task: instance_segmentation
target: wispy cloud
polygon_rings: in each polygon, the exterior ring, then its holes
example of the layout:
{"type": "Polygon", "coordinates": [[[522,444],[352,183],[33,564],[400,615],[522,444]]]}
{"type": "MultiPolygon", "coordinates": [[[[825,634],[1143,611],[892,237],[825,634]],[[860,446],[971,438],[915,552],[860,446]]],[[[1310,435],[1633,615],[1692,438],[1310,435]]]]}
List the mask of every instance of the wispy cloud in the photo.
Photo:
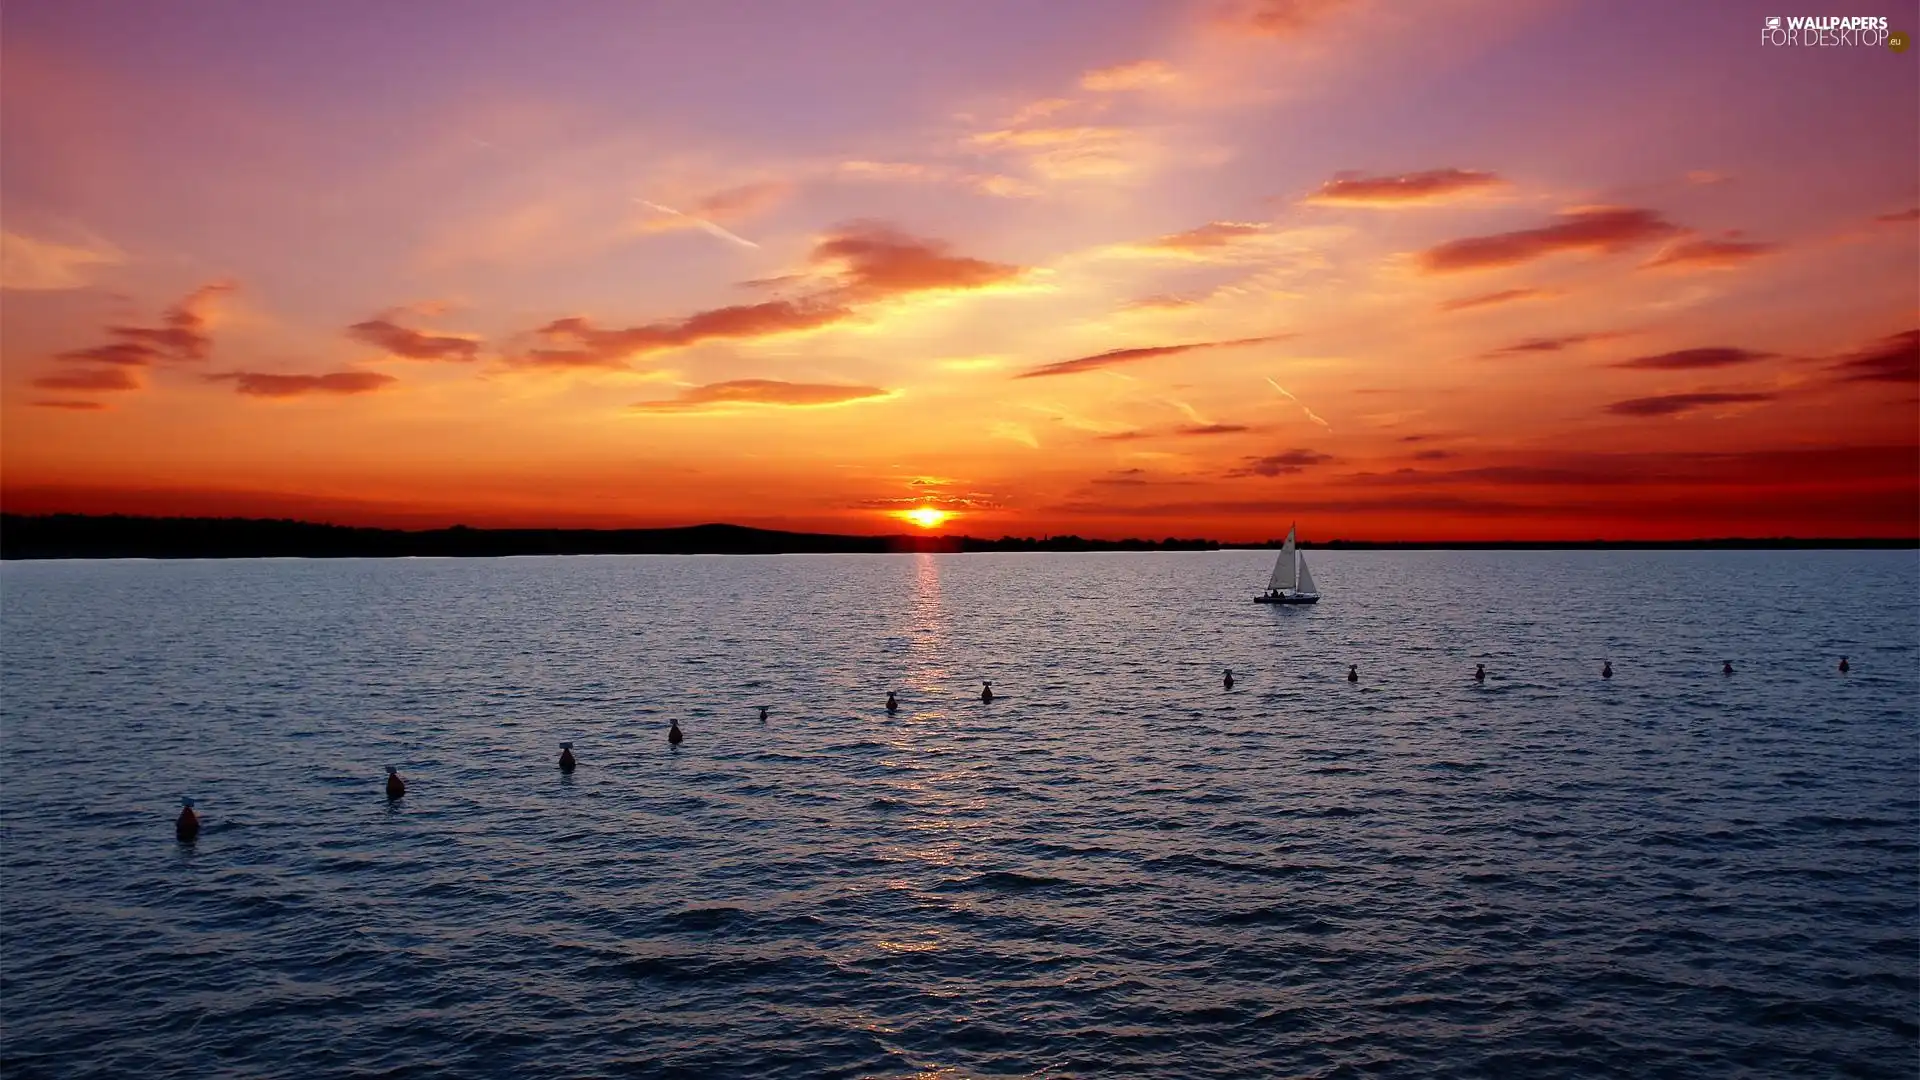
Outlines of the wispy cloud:
{"type": "Polygon", "coordinates": [[[208,381],[232,381],[238,394],[271,398],[289,398],[316,394],[346,396],[368,393],[382,389],[396,382],[395,377],[377,372],[345,371],[321,374],[281,374],[238,371],[206,375],[208,381]]]}
{"type": "Polygon", "coordinates": [[[1352,172],[1339,174],[1303,200],[1307,204],[1358,207],[1390,207],[1440,203],[1454,200],[1462,196],[1505,186],[1506,182],[1494,173],[1453,168],[1444,168],[1400,175],[1367,176],[1352,172]]]}
{"type": "Polygon", "coordinates": [[[1225,475],[1230,478],[1269,477],[1298,474],[1311,467],[1333,461],[1331,455],[1308,449],[1298,448],[1271,455],[1245,458],[1246,464],[1230,471],[1225,475]]]}
{"type": "Polygon", "coordinates": [[[1752,363],[1771,358],[1773,354],[1734,347],[1701,347],[1633,358],[1610,365],[1617,368],[1649,370],[1687,370],[1725,367],[1752,363]]]}
{"type": "Polygon", "coordinates": [[[1676,244],[1643,265],[1647,268],[1723,269],[1738,266],[1780,250],[1777,244],[1731,240],[1698,239],[1676,244]]]}
{"type": "Polygon", "coordinates": [[[1853,354],[1832,366],[1843,382],[1877,382],[1910,383],[1920,382],[1920,330],[1913,330],[1890,336],[1853,354]]]}
{"type": "Polygon", "coordinates": [[[1295,395],[1270,377],[1265,380],[1278,392],[1297,405],[1303,412],[1309,420],[1319,425],[1331,433],[1332,429],[1329,423],[1319,416],[1295,395]]]}
{"type": "Polygon", "coordinates": [[[1624,400],[1607,405],[1606,411],[1617,415],[1639,417],[1681,416],[1714,406],[1762,403],[1773,400],[1775,394],[1759,392],[1698,392],[1665,395],[1624,400]]]}
{"type": "Polygon", "coordinates": [[[1624,208],[1597,208],[1571,211],[1560,215],[1555,223],[1537,228],[1454,240],[1425,251],[1421,258],[1424,268],[1431,274],[1517,265],[1560,252],[1573,251],[1616,252],[1682,234],[1685,230],[1651,210],[1624,208]]]}
{"type": "Polygon", "coordinates": [[[1285,39],[1305,35],[1352,4],[1352,0],[1240,0],[1222,10],[1215,18],[1215,25],[1244,34],[1285,39]]]}
{"type": "Polygon", "coordinates": [[[630,408],[645,412],[716,412],[735,406],[821,407],[891,396],[888,391],[874,386],[797,383],[763,379],[746,379],[709,384],[684,390],[676,398],[636,403],[630,408]]]}
{"type": "Polygon", "coordinates": [[[40,377],[33,380],[33,385],[43,389],[82,391],[128,391],[140,389],[142,384],[128,367],[120,366],[78,369],[40,377]]]}
{"type": "Polygon", "coordinates": [[[93,284],[92,268],[122,264],[127,260],[123,252],[100,240],[83,245],[61,244],[6,231],[0,233],[0,289],[28,291],[50,291],[80,288],[93,284]]]}
{"type": "Polygon", "coordinates": [[[1439,305],[1442,311],[1453,312],[1530,300],[1545,299],[1565,295],[1558,291],[1533,288],[1514,288],[1446,301],[1439,305]]]}
{"type": "Polygon", "coordinates": [[[1293,335],[1271,335],[1261,337],[1213,342],[1202,342],[1112,350],[1105,353],[1042,365],[1016,376],[1021,379],[1049,376],[1076,374],[1108,367],[1197,351],[1240,347],[1268,343],[1288,338],[1293,335]]]}
{"type": "Polygon", "coordinates": [[[1627,335],[1620,332],[1584,332],[1551,337],[1538,337],[1524,340],[1497,350],[1490,354],[1496,356],[1533,354],[1557,352],[1582,345],[1616,339],[1627,335]]]}
{"type": "Polygon", "coordinates": [[[1081,77],[1080,84],[1083,89],[1098,92],[1110,92],[1136,90],[1168,84],[1177,80],[1178,75],[1168,63],[1155,59],[1145,59],[1139,61],[1088,71],[1081,77]]]}
{"type": "Polygon", "coordinates": [[[686,223],[703,230],[716,237],[744,247],[757,249],[759,245],[728,230],[713,221],[641,198],[635,200],[660,214],[667,215],[668,220],[686,223]]]}
{"type": "Polygon", "coordinates": [[[481,345],[480,340],[458,335],[432,334],[405,327],[394,321],[398,311],[389,311],[369,320],[354,324],[347,329],[348,336],[383,350],[387,355],[415,360],[469,362],[478,358],[481,345]]]}

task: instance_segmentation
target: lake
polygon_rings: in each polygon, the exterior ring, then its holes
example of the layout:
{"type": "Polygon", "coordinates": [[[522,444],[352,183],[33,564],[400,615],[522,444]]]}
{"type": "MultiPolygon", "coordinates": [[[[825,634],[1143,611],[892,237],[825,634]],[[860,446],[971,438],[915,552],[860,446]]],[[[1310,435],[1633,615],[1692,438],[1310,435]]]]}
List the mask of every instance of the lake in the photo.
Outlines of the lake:
{"type": "Polygon", "coordinates": [[[1920,552],[1308,552],[1324,601],[1302,609],[1254,605],[1273,554],[1239,552],[7,563],[0,567],[0,784],[4,784],[0,1069],[8,1078],[447,1075],[520,1077],[1485,1076],[1567,1077],[1915,1076],[1920,1032],[1920,552]],[[173,841],[181,795],[195,797],[206,829],[191,848],[173,841]],[[410,785],[396,805],[381,795],[389,763],[410,785]],[[554,766],[563,739],[581,760],[570,778],[554,766]]]}

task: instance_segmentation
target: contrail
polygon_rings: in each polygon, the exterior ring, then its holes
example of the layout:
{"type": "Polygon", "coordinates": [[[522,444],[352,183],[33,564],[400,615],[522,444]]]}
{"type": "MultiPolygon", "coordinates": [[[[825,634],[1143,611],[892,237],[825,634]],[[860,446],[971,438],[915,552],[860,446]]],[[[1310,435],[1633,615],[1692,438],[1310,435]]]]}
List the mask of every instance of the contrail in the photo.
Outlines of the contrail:
{"type": "Polygon", "coordinates": [[[644,199],[636,198],[638,202],[658,212],[686,219],[712,235],[749,248],[759,248],[758,244],[737,235],[712,222],[644,199]]]}
{"type": "Polygon", "coordinates": [[[1302,408],[1308,418],[1330,432],[1332,431],[1330,424],[1322,418],[1317,415],[1294,395],[1269,377],[1265,380],[1276,390],[1302,408]]]}

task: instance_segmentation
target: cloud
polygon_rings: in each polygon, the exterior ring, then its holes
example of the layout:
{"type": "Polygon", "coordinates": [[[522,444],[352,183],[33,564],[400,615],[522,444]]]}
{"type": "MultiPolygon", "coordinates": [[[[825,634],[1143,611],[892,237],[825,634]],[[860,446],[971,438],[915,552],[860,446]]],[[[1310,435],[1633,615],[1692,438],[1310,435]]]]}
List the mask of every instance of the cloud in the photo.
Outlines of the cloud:
{"type": "Polygon", "coordinates": [[[1413,460],[1428,461],[1446,460],[1458,456],[1455,452],[1442,449],[1434,449],[1416,452],[1413,456],[1413,460]]]}
{"type": "Polygon", "coordinates": [[[1040,194],[1040,189],[1025,181],[1001,174],[972,171],[939,164],[855,160],[842,163],[836,168],[839,175],[859,180],[947,183],[966,188],[980,194],[1000,198],[1030,198],[1040,194]]]}
{"type": "Polygon", "coordinates": [[[1192,299],[1168,294],[1161,294],[1133,300],[1123,305],[1122,310],[1174,310],[1193,306],[1198,302],[1192,299]]]}
{"type": "Polygon", "coordinates": [[[1548,298],[1563,295],[1557,291],[1532,288],[1515,288],[1446,301],[1439,306],[1442,311],[1451,312],[1528,300],[1548,298]]]}
{"type": "Polygon", "coordinates": [[[1840,374],[1841,382],[1886,382],[1909,383],[1920,381],[1920,330],[1913,330],[1890,336],[1831,367],[1840,374]]]}
{"type": "Polygon", "coordinates": [[[169,360],[204,361],[211,353],[210,321],[216,302],[237,288],[230,282],[215,282],[197,289],[164,312],[161,327],[109,326],[106,332],[122,340],[110,344],[60,353],[58,359],[72,361],[106,363],[124,366],[146,366],[169,360]]]}
{"type": "Polygon", "coordinates": [[[0,232],[0,288],[25,291],[48,291],[81,288],[93,284],[88,269],[95,266],[118,265],[125,262],[125,255],[113,246],[103,243],[86,246],[70,245],[41,240],[11,232],[0,232]]]}
{"type": "Polygon", "coordinates": [[[1177,80],[1178,76],[1171,66],[1161,60],[1145,59],[1140,61],[1087,71],[1081,78],[1080,85],[1083,89],[1099,92],[1110,92],[1134,90],[1167,84],[1177,80]]]}
{"type": "Polygon", "coordinates": [[[346,332],[351,337],[384,350],[390,356],[419,360],[469,362],[478,358],[481,341],[463,336],[430,334],[401,326],[391,320],[395,312],[389,312],[373,319],[354,324],[346,332]]]}
{"type": "Polygon", "coordinates": [[[677,398],[636,403],[631,409],[649,412],[703,412],[742,405],[801,407],[821,407],[891,396],[888,391],[877,387],[861,385],[808,384],[761,379],[746,379],[709,384],[683,390],[677,398]]]}
{"type": "Polygon", "coordinates": [[[1614,339],[1625,336],[1618,332],[1590,332],[1553,337],[1544,337],[1528,339],[1500,349],[1489,355],[1504,355],[1555,352],[1583,344],[1614,339]]]}
{"type": "Polygon", "coordinates": [[[1352,0],[1246,0],[1229,8],[1216,19],[1216,24],[1244,34],[1286,39],[1302,36],[1351,4],[1352,0]]]}
{"type": "Polygon", "coordinates": [[[776,206],[792,192],[793,185],[787,182],[774,180],[751,183],[726,189],[704,197],[694,204],[693,213],[714,220],[733,220],[753,216],[776,206]]]}
{"type": "Polygon", "coordinates": [[[682,227],[697,228],[713,236],[740,246],[757,249],[759,245],[709,220],[657,203],[643,199],[635,199],[643,205],[663,216],[655,218],[644,226],[645,231],[654,232],[666,231],[682,227]]]}
{"type": "Polygon", "coordinates": [[[1507,183],[1496,174],[1480,171],[1445,168],[1401,175],[1367,176],[1356,173],[1340,173],[1302,201],[1314,205],[1384,207],[1442,202],[1462,194],[1503,186],[1507,183]]]}
{"type": "Polygon", "coordinates": [[[1616,368],[1654,370],[1681,370],[1715,368],[1751,363],[1770,358],[1773,354],[1732,347],[1704,347],[1633,358],[1611,365],[1616,368]]]}
{"type": "Polygon", "coordinates": [[[396,377],[376,372],[344,371],[317,375],[232,372],[206,375],[208,381],[230,381],[236,384],[236,392],[244,395],[273,398],[287,398],[313,394],[353,395],[379,390],[397,381],[396,377]]]}
{"type": "Polygon", "coordinates": [[[737,305],[700,312],[681,320],[617,329],[597,328],[586,317],[561,318],[542,327],[534,333],[558,348],[536,348],[517,358],[523,364],[546,367],[625,368],[631,357],[698,344],[707,340],[756,339],[820,328],[846,319],[853,313],[849,307],[825,302],[778,300],[753,305],[737,305]]]}
{"type": "Polygon", "coordinates": [[[1685,230],[1650,210],[1625,208],[1597,208],[1570,211],[1559,215],[1558,222],[1544,227],[1449,241],[1423,253],[1421,259],[1427,272],[1438,273],[1516,265],[1560,252],[1576,250],[1614,252],[1682,234],[1685,230]]]}
{"type": "Polygon", "coordinates": [[[951,246],[945,242],[913,237],[881,222],[855,221],[837,228],[817,243],[808,260],[813,267],[837,268],[839,290],[847,299],[865,301],[918,292],[972,290],[1010,282],[1026,274],[1026,268],[949,254],[951,246]]]}
{"type": "Polygon", "coordinates": [[[1309,420],[1317,424],[1331,433],[1332,429],[1329,423],[1317,414],[1295,395],[1270,377],[1266,377],[1266,381],[1279,393],[1291,401],[1300,408],[1309,420]]]}
{"type": "Polygon", "coordinates": [[[1252,431],[1251,427],[1243,425],[1218,423],[1192,425],[1174,430],[1175,434],[1183,436],[1207,436],[1244,433],[1252,431]]]}
{"type": "Polygon", "coordinates": [[[1248,464],[1226,473],[1229,478],[1260,477],[1274,477],[1299,473],[1310,467],[1335,460],[1331,455],[1306,449],[1293,449],[1272,455],[1245,458],[1248,464]]]}
{"type": "Polygon", "coordinates": [[[1693,170],[1685,174],[1686,183],[1697,186],[1710,186],[1724,184],[1730,182],[1732,178],[1726,174],[1708,170],[1693,170]]]}
{"type": "Polygon", "coordinates": [[[1036,450],[1040,448],[1039,441],[1031,430],[1022,425],[1006,422],[996,422],[989,427],[988,434],[993,437],[1017,442],[1036,450]]]}
{"type": "Polygon", "coordinates": [[[543,344],[514,357],[516,363],[529,367],[625,369],[630,358],[716,340],[752,340],[820,329],[852,319],[860,306],[910,294],[980,290],[1017,281],[1028,268],[951,254],[945,242],[911,236],[883,223],[858,220],[838,227],[820,239],[807,257],[807,273],[770,280],[813,284],[812,290],[794,298],[705,310],[688,317],[623,328],[603,328],[580,316],[558,319],[534,331],[543,344]]]}
{"type": "Polygon", "coordinates": [[[106,367],[66,371],[34,379],[32,385],[45,389],[84,391],[128,391],[140,389],[141,384],[127,367],[106,367]]]}
{"type": "Polygon", "coordinates": [[[1185,231],[1162,236],[1151,241],[1118,245],[1105,250],[1113,254],[1161,258],[1167,257],[1199,261],[1214,261],[1223,255],[1239,255],[1239,249],[1251,242],[1271,235],[1266,225],[1246,222],[1217,221],[1185,231]]]}
{"type": "Polygon", "coordinates": [[[1156,146],[1139,133],[1124,127],[1079,125],[1044,128],[1010,128],[976,133],[968,137],[965,145],[977,151],[1020,154],[1031,171],[1048,180],[1067,181],[1128,178],[1145,170],[1155,158],[1156,146]]]}
{"type": "Polygon", "coordinates": [[[1202,342],[1115,350],[1100,354],[1047,364],[1030,370],[1014,377],[1023,379],[1046,376],[1075,374],[1123,364],[1196,351],[1237,347],[1278,341],[1293,336],[1284,334],[1216,342],[1202,342]]]}
{"type": "Polygon", "coordinates": [[[1773,400],[1775,395],[1768,393],[1742,392],[1700,392],[1665,395],[1625,400],[1607,405],[1606,411],[1617,415],[1639,417],[1679,416],[1704,408],[1716,405],[1755,403],[1773,400]]]}
{"type": "Polygon", "coordinates": [[[1879,215],[1874,218],[1877,223],[1895,224],[1920,221],[1920,207],[1914,207],[1906,210],[1879,215]]]}
{"type": "Polygon", "coordinates": [[[108,408],[104,403],[96,401],[72,399],[38,399],[30,402],[33,407],[51,408],[75,411],[96,411],[108,408]]]}
{"type": "Polygon", "coordinates": [[[1725,268],[1739,265],[1779,250],[1779,245],[1767,243],[1701,239],[1684,242],[1667,249],[1645,264],[1643,268],[1689,267],[1709,268],[1725,268]]]}

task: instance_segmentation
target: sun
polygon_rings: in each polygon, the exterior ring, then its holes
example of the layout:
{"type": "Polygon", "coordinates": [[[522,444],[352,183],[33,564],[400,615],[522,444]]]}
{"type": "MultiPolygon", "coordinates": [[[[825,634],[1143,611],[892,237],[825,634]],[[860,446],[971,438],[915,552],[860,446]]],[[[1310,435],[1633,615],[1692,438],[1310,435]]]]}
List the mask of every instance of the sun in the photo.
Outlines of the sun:
{"type": "Polygon", "coordinates": [[[905,512],[901,516],[906,520],[919,527],[926,529],[936,528],[952,516],[949,512],[929,507],[919,507],[905,512]]]}

